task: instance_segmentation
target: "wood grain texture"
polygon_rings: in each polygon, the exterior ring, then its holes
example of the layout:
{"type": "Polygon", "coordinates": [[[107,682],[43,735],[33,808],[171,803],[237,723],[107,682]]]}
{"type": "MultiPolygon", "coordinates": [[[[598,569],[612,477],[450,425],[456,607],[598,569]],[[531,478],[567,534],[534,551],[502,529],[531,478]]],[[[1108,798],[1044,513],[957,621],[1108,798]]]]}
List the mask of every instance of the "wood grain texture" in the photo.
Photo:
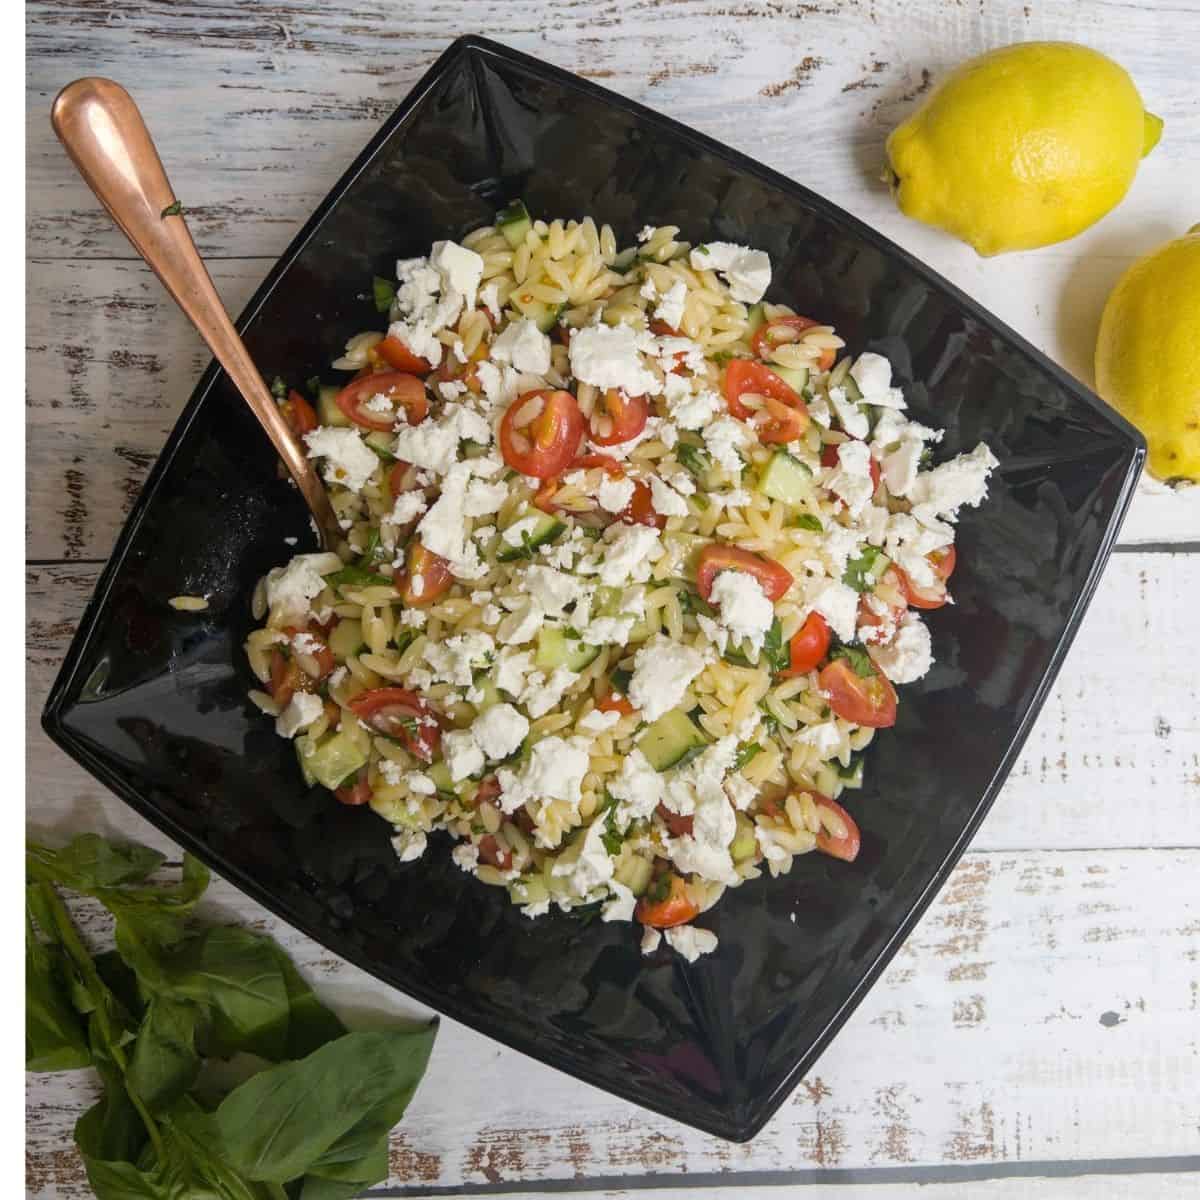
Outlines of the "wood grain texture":
{"type": "MultiPolygon", "coordinates": [[[[1175,1156],[1194,1153],[1200,1074],[1197,1037],[1200,984],[1200,899],[1195,888],[1200,851],[970,852],[875,988],[802,1085],[752,1144],[733,1146],[618,1101],[450,1022],[444,1024],[427,1076],[392,1142],[392,1185],[403,1186],[505,1185],[536,1192],[545,1181],[635,1176],[893,1167],[935,1163],[966,1165],[1175,1156]]],[[[265,913],[222,881],[215,881],[210,911],[250,921],[282,941],[329,1003],[360,1013],[415,1011],[414,1006],[265,913]]],[[[38,1197],[81,1198],[87,1194],[68,1144],[71,1120],[92,1092],[86,1072],[30,1079],[29,1149],[38,1197]]],[[[105,925],[90,905],[78,908],[89,936],[105,925]]]]}

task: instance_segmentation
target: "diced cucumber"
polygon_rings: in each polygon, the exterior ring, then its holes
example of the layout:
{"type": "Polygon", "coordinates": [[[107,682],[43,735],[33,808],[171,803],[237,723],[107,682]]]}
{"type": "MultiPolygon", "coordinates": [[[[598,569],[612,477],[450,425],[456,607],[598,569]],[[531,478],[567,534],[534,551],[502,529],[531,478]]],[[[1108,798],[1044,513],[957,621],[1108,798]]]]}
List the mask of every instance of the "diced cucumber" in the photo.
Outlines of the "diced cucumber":
{"type": "Polygon", "coordinates": [[[539,630],[535,664],[540,670],[549,671],[561,666],[578,673],[599,655],[600,648],[583,642],[580,638],[569,638],[564,628],[546,625],[539,630]]]}
{"type": "Polygon", "coordinates": [[[443,761],[438,761],[429,766],[425,772],[429,777],[439,792],[454,792],[455,788],[448,765],[443,761]]]}
{"type": "Polygon", "coordinates": [[[622,595],[622,588],[601,585],[597,585],[593,599],[592,609],[595,616],[614,616],[619,615],[622,595]]]}
{"type": "Polygon", "coordinates": [[[843,787],[850,789],[860,789],[863,785],[863,758],[857,754],[852,754],[849,766],[844,767],[839,763],[835,763],[835,768],[841,780],[843,787]]]}
{"type": "Polygon", "coordinates": [[[812,498],[812,472],[805,463],[784,451],[775,451],[759,481],[758,490],[769,498],[793,505],[800,505],[812,498]]]}
{"type": "Polygon", "coordinates": [[[751,336],[759,330],[766,322],[766,318],[764,306],[762,302],[756,302],[748,309],[747,324],[747,334],[751,336]]]}
{"type": "Polygon", "coordinates": [[[843,379],[841,385],[846,395],[847,399],[855,403],[860,403],[863,399],[863,395],[854,378],[848,372],[843,379]]]}
{"type": "Polygon", "coordinates": [[[319,424],[323,426],[350,427],[352,423],[349,418],[336,403],[336,398],[342,389],[327,385],[321,385],[318,392],[317,414],[319,424]]]}
{"type": "Polygon", "coordinates": [[[839,776],[835,766],[828,763],[822,763],[814,773],[813,778],[816,791],[835,800],[841,793],[845,785],[839,776]]]}
{"type": "Polygon", "coordinates": [[[709,537],[684,531],[670,531],[662,535],[662,543],[670,552],[678,555],[676,562],[682,576],[691,581],[695,579],[697,559],[701,550],[713,540],[709,537]]]}
{"type": "Polygon", "coordinates": [[[800,367],[788,367],[771,363],[770,369],[789,386],[798,393],[802,393],[808,382],[809,374],[808,368],[800,367]]]}
{"type": "Polygon", "coordinates": [[[548,333],[554,327],[563,308],[561,305],[553,305],[539,300],[518,289],[510,296],[510,301],[524,316],[533,321],[541,333],[548,333]]]}
{"type": "Polygon", "coordinates": [[[636,896],[641,896],[649,886],[653,872],[653,865],[651,861],[635,853],[626,853],[617,863],[614,869],[614,879],[628,888],[636,896]]]}
{"type": "Polygon", "coordinates": [[[565,524],[554,516],[535,510],[531,512],[527,510],[520,513],[511,525],[530,516],[536,516],[537,519],[520,544],[514,546],[504,540],[502,530],[497,545],[497,559],[502,562],[515,561],[527,556],[528,551],[550,543],[557,539],[566,529],[565,524]]]}
{"type": "Polygon", "coordinates": [[[654,768],[661,772],[681,764],[703,750],[709,743],[709,739],[683,709],[673,709],[649,725],[636,744],[654,768]]]}
{"type": "Polygon", "coordinates": [[[514,251],[524,242],[527,233],[532,229],[532,220],[523,201],[517,198],[497,213],[495,222],[497,228],[514,251]]]}
{"type": "Polygon", "coordinates": [[[310,738],[307,745],[299,749],[306,772],[317,782],[332,791],[341,786],[344,780],[365,765],[368,759],[368,752],[358,740],[339,730],[313,746],[310,738]]]}
{"type": "Polygon", "coordinates": [[[752,857],[756,851],[757,846],[754,823],[743,813],[739,811],[736,815],[736,832],[729,848],[730,854],[735,862],[742,861],[752,857]]]}
{"type": "Polygon", "coordinates": [[[364,441],[378,456],[386,462],[392,462],[397,461],[393,452],[395,444],[395,437],[391,434],[380,431],[372,431],[365,436],[364,441]]]}
{"type": "Polygon", "coordinates": [[[313,745],[312,740],[306,733],[296,738],[293,744],[305,784],[310,788],[316,784],[316,778],[308,767],[305,755],[306,751],[311,750],[313,745]]]}
{"type": "Polygon", "coordinates": [[[364,645],[361,622],[355,619],[340,619],[328,637],[329,647],[339,661],[343,661],[351,655],[357,654],[364,645]]]}

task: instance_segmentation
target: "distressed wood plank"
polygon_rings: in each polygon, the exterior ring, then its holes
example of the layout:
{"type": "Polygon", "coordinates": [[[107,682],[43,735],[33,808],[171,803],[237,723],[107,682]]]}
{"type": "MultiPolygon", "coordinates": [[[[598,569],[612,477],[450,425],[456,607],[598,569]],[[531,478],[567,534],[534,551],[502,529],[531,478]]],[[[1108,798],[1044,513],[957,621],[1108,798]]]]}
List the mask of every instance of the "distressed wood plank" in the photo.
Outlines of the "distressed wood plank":
{"type": "MultiPolygon", "coordinates": [[[[1200,846],[1200,687],[1190,657],[1179,650],[1195,643],[1195,595],[1200,594],[1200,555],[1114,555],[1066,665],[1009,780],[973,844],[982,849],[1063,848],[1128,846],[1200,846]]],[[[29,569],[29,655],[30,785],[43,800],[43,811],[56,814],[86,806],[80,816],[119,811],[119,803],[51,747],[35,724],[36,717],[99,568],[69,565],[29,569]]]]}
{"type": "MultiPolygon", "coordinates": [[[[28,555],[36,560],[106,558],[153,462],[208,360],[207,351],[148,269],[139,262],[66,262],[38,259],[30,263],[27,346],[28,555]]],[[[1125,542],[1200,542],[1200,487],[1162,495],[1140,491],[1121,539],[1125,542]]],[[[214,280],[228,307],[236,312],[244,306],[271,265],[266,260],[218,260],[211,264],[214,280]]],[[[1031,278],[1057,261],[1038,259],[1023,268],[1031,278]]],[[[363,304],[364,329],[377,324],[376,313],[363,304]]]]}
{"type": "MultiPolygon", "coordinates": [[[[619,1189],[621,1176],[894,1167],[934,1163],[975,1165],[1188,1155],[1196,1151],[1195,1098],[1200,1091],[1196,1012],[1200,990],[1200,900],[1194,887],[1200,850],[969,853],[890,967],[811,1074],[752,1144],[733,1146],[630,1106],[449,1022],[444,1023],[427,1076],[392,1143],[392,1186],[504,1185],[533,1192],[545,1181],[593,1177],[619,1189]]],[[[92,1093],[86,1072],[30,1079],[28,1143],[38,1197],[80,1200],[87,1194],[68,1145],[70,1121],[92,1093]]],[[[215,881],[209,911],[251,922],[280,939],[331,1004],[363,1011],[413,1012],[415,1006],[266,914],[222,881],[215,881]]],[[[78,906],[86,929],[94,937],[98,926],[95,907],[78,906]]]]}

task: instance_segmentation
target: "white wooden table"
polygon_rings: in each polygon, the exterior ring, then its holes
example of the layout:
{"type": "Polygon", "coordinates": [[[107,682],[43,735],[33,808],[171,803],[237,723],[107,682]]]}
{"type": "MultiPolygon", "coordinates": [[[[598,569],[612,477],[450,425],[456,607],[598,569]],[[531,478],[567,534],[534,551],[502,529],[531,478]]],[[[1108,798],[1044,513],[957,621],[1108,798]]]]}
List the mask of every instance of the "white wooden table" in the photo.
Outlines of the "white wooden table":
{"type": "MultiPolygon", "coordinates": [[[[55,90],[74,77],[100,72],[126,82],[143,108],[225,301],[236,313],[313,207],[381,121],[456,34],[483,31],[664,111],[805,182],[922,257],[1086,381],[1103,297],[1132,259],[1200,219],[1200,1],[1110,3],[881,0],[714,4],[713,0],[578,0],[563,4],[388,0],[33,0],[28,5],[28,388],[29,800],[37,828],[116,830],[167,849],[163,838],[48,745],[35,723],[47,689],[116,534],[208,355],[80,182],[50,134],[47,115],[55,90]],[[1166,130],[1122,207],[1090,232],[1063,246],[992,261],[898,216],[877,177],[883,137],[956,61],[994,45],[1037,37],[1085,41],[1124,62],[1166,130]]],[[[741,1197],[805,1185],[807,1197],[899,1200],[921,1183],[936,1200],[982,1197],[1166,1197],[1192,1193],[1200,1166],[1200,746],[1200,487],[1190,495],[1139,495],[1085,625],[1010,782],[945,891],[808,1079],[752,1145],[731,1146],[620,1102],[446,1022],[429,1073],[393,1142],[388,1195],[576,1194],[741,1197]]],[[[69,1134],[91,1086],[86,1074],[28,1078],[28,1194],[39,1198],[89,1195],[69,1134]]],[[[266,926],[289,947],[330,1001],[413,1008],[216,881],[212,909],[266,926]]]]}

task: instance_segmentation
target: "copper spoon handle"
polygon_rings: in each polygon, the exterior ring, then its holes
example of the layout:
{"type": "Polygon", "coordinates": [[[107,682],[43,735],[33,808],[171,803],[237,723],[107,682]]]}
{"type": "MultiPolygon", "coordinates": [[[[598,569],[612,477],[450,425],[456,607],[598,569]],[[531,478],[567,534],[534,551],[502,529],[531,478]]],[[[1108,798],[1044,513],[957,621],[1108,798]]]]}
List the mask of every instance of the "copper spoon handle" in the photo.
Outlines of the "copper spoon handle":
{"type": "Polygon", "coordinates": [[[326,492],[300,441],[293,435],[224,308],[181,214],[163,214],[177,203],[154,144],[135,102],[118,83],[94,77],[76,80],[61,90],[52,107],[52,126],[86,182],[201,335],[270,438],[312,512],[326,546],[336,536],[337,524],[326,492]]]}

